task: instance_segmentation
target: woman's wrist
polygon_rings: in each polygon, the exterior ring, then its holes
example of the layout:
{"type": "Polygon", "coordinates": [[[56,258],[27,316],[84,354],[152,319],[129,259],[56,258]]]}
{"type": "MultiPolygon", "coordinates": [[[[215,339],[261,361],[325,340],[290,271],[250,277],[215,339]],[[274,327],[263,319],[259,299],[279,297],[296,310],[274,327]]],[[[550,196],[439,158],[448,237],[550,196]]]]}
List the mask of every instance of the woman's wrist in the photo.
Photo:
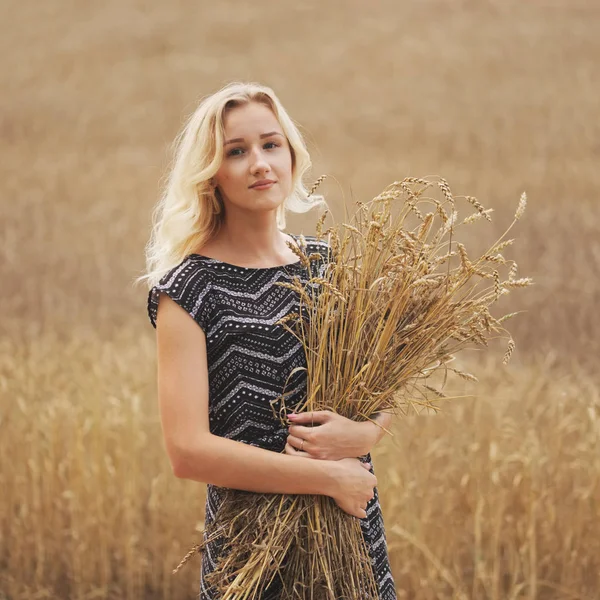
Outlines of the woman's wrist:
{"type": "Polygon", "coordinates": [[[368,454],[385,434],[385,430],[390,424],[392,416],[387,413],[383,413],[379,412],[371,416],[371,420],[366,420],[358,423],[362,431],[361,438],[364,442],[363,446],[363,454],[360,456],[368,454]]]}
{"type": "Polygon", "coordinates": [[[338,461],[328,460],[314,460],[315,465],[321,470],[321,474],[320,481],[322,482],[320,488],[320,494],[334,498],[337,496],[339,489],[339,466],[338,461]]]}
{"type": "Polygon", "coordinates": [[[366,420],[356,424],[359,426],[361,444],[360,442],[360,457],[368,454],[380,439],[379,432],[381,431],[378,425],[372,421],[366,420]]]}

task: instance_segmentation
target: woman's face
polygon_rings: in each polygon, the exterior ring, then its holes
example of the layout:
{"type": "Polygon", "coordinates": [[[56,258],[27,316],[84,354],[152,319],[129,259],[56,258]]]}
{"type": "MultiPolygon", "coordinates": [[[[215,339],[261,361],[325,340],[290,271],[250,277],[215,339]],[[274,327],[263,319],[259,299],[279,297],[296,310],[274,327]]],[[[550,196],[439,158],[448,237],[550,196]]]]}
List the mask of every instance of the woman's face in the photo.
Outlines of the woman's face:
{"type": "Polygon", "coordinates": [[[224,117],[224,127],[225,133],[223,161],[214,179],[226,206],[233,205],[244,210],[259,211],[276,209],[292,191],[292,160],[290,147],[278,121],[269,107],[259,103],[251,102],[231,109],[224,117]],[[263,188],[250,187],[257,182],[266,179],[275,182],[263,188]]]}

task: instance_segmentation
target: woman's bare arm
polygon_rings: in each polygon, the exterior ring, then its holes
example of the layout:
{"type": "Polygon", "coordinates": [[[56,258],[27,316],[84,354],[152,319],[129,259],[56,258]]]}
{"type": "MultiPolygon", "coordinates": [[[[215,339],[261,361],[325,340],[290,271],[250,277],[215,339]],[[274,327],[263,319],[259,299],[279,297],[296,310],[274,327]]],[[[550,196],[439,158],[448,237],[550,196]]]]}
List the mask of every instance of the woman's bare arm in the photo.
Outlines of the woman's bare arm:
{"type": "Polygon", "coordinates": [[[181,454],[174,473],[178,477],[213,484],[218,486],[264,493],[333,495],[335,487],[334,467],[335,461],[307,461],[300,458],[274,452],[218,436],[210,434],[206,436],[198,436],[181,454]]]}
{"type": "Polygon", "coordinates": [[[165,294],[161,294],[156,321],[157,331],[158,392],[163,437],[174,474],[178,477],[230,488],[264,493],[333,495],[336,490],[336,461],[307,461],[300,458],[274,452],[211,434],[209,429],[208,408],[209,389],[205,333],[178,304],[165,294]]]}

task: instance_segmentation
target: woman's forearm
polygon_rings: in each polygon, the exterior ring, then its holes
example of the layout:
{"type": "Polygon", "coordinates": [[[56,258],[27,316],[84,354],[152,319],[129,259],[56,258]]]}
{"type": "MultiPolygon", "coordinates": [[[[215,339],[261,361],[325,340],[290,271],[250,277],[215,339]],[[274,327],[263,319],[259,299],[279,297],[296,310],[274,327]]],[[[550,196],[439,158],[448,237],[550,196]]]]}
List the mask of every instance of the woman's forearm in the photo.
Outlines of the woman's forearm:
{"type": "Polygon", "coordinates": [[[261,493],[333,495],[336,490],[336,462],[327,460],[308,460],[259,448],[251,445],[211,434],[203,434],[194,447],[181,450],[174,471],[176,476],[218,486],[261,493]]]}

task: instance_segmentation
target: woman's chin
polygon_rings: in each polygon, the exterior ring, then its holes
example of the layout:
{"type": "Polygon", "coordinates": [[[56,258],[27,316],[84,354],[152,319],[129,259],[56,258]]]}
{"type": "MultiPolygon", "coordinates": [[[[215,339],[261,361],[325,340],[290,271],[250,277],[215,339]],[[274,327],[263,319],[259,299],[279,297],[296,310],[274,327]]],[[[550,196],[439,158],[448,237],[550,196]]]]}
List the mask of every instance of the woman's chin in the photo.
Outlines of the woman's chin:
{"type": "Polygon", "coordinates": [[[283,204],[285,199],[278,195],[266,195],[259,198],[255,198],[250,205],[254,207],[259,208],[263,210],[276,210],[279,206],[283,204]]]}

